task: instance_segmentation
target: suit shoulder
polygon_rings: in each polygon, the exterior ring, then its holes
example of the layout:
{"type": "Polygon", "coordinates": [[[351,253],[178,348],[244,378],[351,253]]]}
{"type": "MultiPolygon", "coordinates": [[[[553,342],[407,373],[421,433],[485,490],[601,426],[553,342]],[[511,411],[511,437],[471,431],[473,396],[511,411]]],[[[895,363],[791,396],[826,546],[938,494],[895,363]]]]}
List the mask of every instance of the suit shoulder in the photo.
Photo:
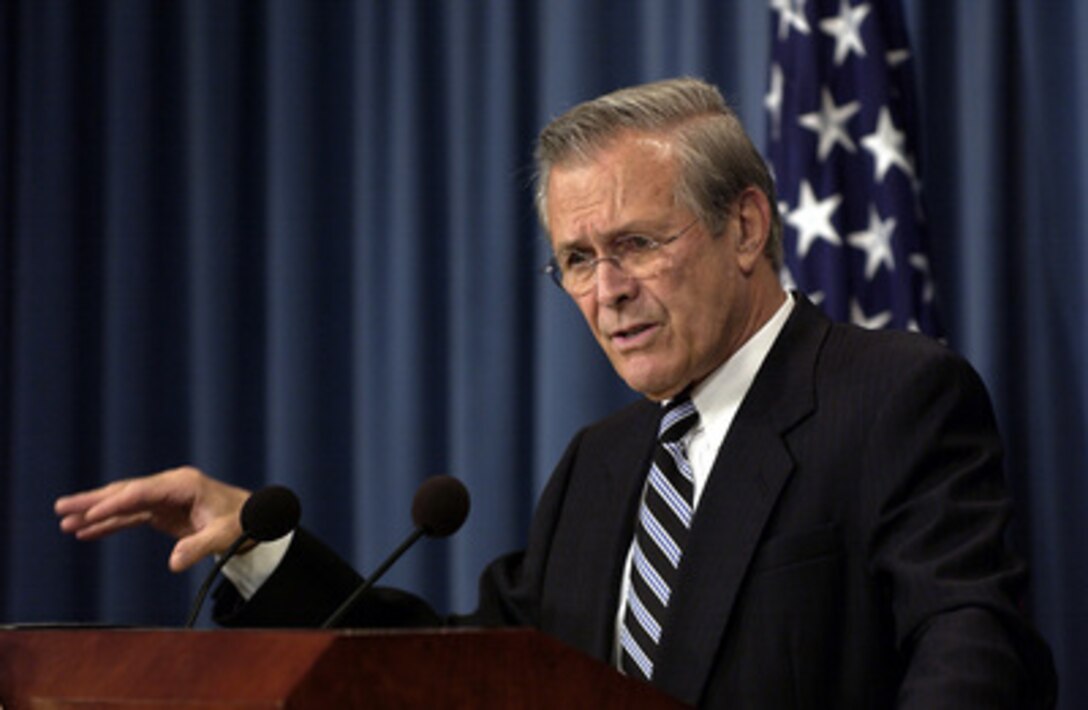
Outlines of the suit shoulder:
{"type": "Polygon", "coordinates": [[[856,401],[863,399],[876,403],[894,398],[904,402],[930,402],[939,397],[951,397],[972,403],[973,411],[990,411],[992,407],[988,390],[981,376],[965,358],[949,347],[925,335],[902,331],[871,331],[848,325],[835,325],[831,329],[816,367],[821,390],[825,396],[830,392],[840,392],[856,401]]]}
{"type": "Polygon", "coordinates": [[[583,430],[584,435],[592,437],[626,431],[645,422],[649,419],[655,419],[660,411],[658,405],[646,399],[639,399],[587,425],[583,430]]]}
{"type": "Polygon", "coordinates": [[[571,439],[564,455],[564,461],[569,462],[593,452],[598,455],[616,451],[617,447],[628,446],[652,436],[659,413],[658,405],[648,400],[639,399],[581,428],[571,439]]]}
{"type": "Polygon", "coordinates": [[[828,363],[848,367],[874,367],[890,372],[908,372],[916,369],[943,368],[975,371],[966,359],[946,345],[928,336],[919,333],[893,330],[867,330],[854,325],[837,323],[831,326],[824,350],[824,357],[828,363]]]}

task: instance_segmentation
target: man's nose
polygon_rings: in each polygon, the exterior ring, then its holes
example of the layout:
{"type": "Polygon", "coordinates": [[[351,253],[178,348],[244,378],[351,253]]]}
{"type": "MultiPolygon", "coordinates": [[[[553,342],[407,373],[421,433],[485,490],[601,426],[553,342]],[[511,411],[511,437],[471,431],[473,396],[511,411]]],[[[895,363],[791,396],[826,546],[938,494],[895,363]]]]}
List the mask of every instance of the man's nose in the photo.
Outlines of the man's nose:
{"type": "Polygon", "coordinates": [[[599,260],[596,266],[596,283],[597,297],[599,302],[606,305],[612,305],[633,297],[637,289],[638,282],[622,269],[618,261],[609,258],[599,260]]]}

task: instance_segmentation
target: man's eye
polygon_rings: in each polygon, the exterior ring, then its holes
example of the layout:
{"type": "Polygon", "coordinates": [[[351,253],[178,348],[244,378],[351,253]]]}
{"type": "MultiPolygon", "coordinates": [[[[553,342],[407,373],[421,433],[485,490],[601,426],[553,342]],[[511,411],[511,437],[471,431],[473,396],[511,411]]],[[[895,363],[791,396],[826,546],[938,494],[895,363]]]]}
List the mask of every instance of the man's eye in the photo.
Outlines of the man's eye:
{"type": "Polygon", "coordinates": [[[571,251],[563,254],[558,261],[562,270],[567,272],[581,269],[587,267],[591,262],[589,255],[583,252],[571,251]]]}
{"type": "Polygon", "coordinates": [[[638,234],[630,234],[617,239],[613,246],[614,250],[619,254],[640,254],[650,252],[656,249],[659,245],[657,241],[650,237],[638,234]]]}

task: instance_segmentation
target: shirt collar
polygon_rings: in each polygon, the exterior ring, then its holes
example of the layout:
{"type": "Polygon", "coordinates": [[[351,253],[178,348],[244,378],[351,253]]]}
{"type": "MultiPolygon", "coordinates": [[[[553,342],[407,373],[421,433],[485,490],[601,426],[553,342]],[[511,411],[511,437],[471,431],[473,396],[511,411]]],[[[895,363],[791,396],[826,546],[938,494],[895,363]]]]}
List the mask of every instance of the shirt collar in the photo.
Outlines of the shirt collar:
{"type": "Polygon", "coordinates": [[[713,372],[692,391],[692,398],[700,414],[700,425],[709,426],[716,418],[725,417],[730,420],[746,394],[766,357],[793,310],[795,299],[791,293],[770,319],[724,363],[713,372]]]}

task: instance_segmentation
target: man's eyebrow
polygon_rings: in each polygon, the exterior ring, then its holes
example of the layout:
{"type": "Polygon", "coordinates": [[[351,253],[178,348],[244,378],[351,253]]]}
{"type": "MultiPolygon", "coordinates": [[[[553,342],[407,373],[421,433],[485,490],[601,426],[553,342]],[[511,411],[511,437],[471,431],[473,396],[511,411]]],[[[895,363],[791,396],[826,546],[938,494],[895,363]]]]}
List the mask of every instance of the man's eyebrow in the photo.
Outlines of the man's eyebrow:
{"type": "Polygon", "coordinates": [[[635,234],[646,236],[654,236],[663,234],[667,230],[658,222],[653,222],[643,219],[635,220],[617,228],[591,235],[579,235],[557,248],[556,253],[561,251],[582,248],[595,241],[611,242],[620,237],[635,234]]]}

